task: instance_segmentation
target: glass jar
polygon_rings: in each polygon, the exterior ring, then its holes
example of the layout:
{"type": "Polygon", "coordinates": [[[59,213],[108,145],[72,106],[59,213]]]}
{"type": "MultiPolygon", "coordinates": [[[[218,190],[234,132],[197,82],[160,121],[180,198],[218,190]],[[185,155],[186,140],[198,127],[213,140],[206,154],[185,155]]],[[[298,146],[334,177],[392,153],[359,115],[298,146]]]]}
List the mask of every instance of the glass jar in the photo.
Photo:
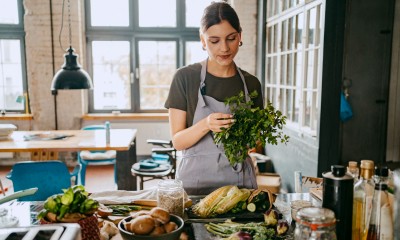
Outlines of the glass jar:
{"type": "Polygon", "coordinates": [[[291,201],[291,214],[292,220],[293,222],[296,218],[296,215],[299,209],[306,207],[312,207],[312,203],[310,201],[304,200],[293,200],[295,201],[291,201]]]}
{"type": "Polygon", "coordinates": [[[182,181],[174,179],[163,180],[159,181],[158,185],[157,196],[157,206],[162,208],[166,210],[170,213],[178,216],[183,217],[184,211],[184,191],[182,181]]]}
{"type": "Polygon", "coordinates": [[[297,212],[296,219],[296,226],[294,234],[296,240],[336,240],[336,231],[335,233],[336,224],[335,226],[336,221],[334,212],[330,209],[317,207],[306,207],[301,209],[297,212]]]}

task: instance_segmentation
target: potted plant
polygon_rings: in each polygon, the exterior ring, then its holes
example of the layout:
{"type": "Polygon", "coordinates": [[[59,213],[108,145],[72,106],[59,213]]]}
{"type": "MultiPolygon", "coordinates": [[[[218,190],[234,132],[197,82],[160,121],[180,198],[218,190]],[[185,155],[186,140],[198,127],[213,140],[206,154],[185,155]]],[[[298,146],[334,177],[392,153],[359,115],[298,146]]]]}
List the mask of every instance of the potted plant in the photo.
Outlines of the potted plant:
{"type": "Polygon", "coordinates": [[[82,185],[77,185],[67,189],[63,189],[63,193],[50,196],[44,203],[44,209],[38,213],[38,218],[41,224],[64,223],[77,223],[80,225],[81,229],[82,238],[89,240],[96,240],[100,239],[100,234],[97,217],[93,214],[97,211],[99,204],[96,200],[88,198],[88,193],[82,185]]]}

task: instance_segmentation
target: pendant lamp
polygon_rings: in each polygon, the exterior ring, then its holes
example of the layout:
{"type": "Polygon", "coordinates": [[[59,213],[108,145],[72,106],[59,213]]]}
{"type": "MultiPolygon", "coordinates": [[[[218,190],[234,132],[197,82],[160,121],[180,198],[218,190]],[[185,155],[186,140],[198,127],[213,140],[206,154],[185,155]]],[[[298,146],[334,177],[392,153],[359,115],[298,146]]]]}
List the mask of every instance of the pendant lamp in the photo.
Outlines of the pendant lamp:
{"type": "MultiPolygon", "coordinates": [[[[64,59],[65,57],[64,63],[61,68],[55,75],[52,81],[51,88],[52,92],[62,89],[93,89],[93,86],[91,78],[87,72],[81,68],[81,65],[77,62],[78,55],[74,53],[74,50],[71,45],[71,23],[70,4],[70,0],[68,0],[68,11],[69,33],[69,47],[66,54],[64,54],[64,59]]],[[[62,15],[64,16],[64,0],[63,3],[63,11],[62,15]]],[[[63,23],[61,26],[60,35],[61,36],[62,27],[63,23]]],[[[61,40],[60,43],[61,46],[61,40]]]]}

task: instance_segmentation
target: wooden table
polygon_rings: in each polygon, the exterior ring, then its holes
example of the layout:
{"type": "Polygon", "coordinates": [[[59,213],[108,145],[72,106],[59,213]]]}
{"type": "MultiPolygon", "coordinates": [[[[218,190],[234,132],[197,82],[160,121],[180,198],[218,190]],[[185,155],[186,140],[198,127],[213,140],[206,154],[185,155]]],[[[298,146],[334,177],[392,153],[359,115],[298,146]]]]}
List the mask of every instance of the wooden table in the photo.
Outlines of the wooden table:
{"type": "Polygon", "coordinates": [[[110,144],[106,144],[105,130],[64,130],[42,131],[14,131],[9,138],[4,140],[0,140],[0,152],[31,152],[40,151],[63,152],[67,152],[87,150],[93,151],[96,150],[117,150],[117,184],[119,190],[137,190],[136,178],[131,175],[131,166],[137,161],[136,150],[136,129],[111,129],[110,136],[110,144]],[[24,136],[31,135],[34,134],[65,135],[70,136],[65,138],[56,140],[35,140],[25,141],[24,136]]]}

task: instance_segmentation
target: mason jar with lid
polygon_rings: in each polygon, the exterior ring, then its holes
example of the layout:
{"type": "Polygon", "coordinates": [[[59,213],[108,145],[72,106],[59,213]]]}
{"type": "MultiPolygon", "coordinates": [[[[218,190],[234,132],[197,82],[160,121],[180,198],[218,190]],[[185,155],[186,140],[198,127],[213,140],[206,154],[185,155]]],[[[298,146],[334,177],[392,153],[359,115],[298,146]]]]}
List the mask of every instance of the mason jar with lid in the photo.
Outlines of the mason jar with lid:
{"type": "Polygon", "coordinates": [[[159,181],[158,185],[157,196],[157,206],[162,208],[166,210],[170,213],[178,216],[183,217],[184,211],[184,191],[182,181],[175,179],[168,179],[159,181]]]}
{"type": "Polygon", "coordinates": [[[301,209],[297,212],[296,219],[296,226],[294,234],[296,240],[336,240],[336,234],[335,230],[336,226],[336,221],[334,212],[330,209],[318,207],[306,207],[301,209]]]}

